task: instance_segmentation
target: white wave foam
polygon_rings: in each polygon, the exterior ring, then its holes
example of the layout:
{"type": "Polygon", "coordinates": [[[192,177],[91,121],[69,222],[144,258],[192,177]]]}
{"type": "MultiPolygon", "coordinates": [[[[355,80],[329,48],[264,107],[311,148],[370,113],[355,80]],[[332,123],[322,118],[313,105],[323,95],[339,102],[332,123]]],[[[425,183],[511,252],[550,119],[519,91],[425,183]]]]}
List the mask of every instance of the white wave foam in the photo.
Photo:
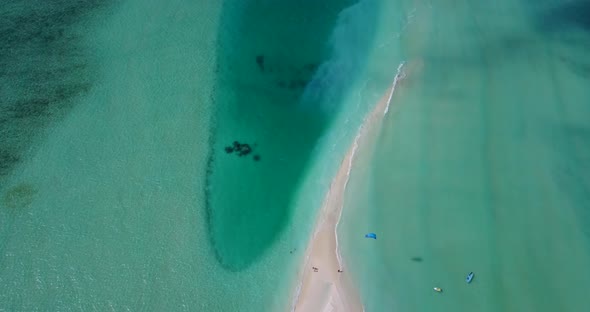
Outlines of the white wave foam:
{"type": "Polygon", "coordinates": [[[406,77],[405,73],[403,70],[403,68],[405,64],[405,62],[401,62],[398,67],[396,75],[395,75],[391,90],[389,96],[387,103],[387,105],[384,111],[384,116],[388,113],[391,102],[391,100],[398,82],[406,77]]]}

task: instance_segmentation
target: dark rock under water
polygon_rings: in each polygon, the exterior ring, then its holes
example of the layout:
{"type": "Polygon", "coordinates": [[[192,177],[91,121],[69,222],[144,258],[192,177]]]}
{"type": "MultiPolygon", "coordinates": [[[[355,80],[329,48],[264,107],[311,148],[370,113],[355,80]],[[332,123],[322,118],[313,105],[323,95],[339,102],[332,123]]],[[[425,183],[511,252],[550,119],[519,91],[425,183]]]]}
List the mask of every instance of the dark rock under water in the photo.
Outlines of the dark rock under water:
{"type": "MultiPolygon", "coordinates": [[[[231,146],[228,146],[224,147],[224,151],[228,154],[233,154],[231,153],[236,152],[236,155],[240,157],[245,156],[246,156],[252,153],[254,148],[257,144],[251,145],[247,143],[241,143],[238,141],[234,141],[231,146]]],[[[260,156],[255,154],[254,159],[256,161],[260,160],[260,156]]]]}

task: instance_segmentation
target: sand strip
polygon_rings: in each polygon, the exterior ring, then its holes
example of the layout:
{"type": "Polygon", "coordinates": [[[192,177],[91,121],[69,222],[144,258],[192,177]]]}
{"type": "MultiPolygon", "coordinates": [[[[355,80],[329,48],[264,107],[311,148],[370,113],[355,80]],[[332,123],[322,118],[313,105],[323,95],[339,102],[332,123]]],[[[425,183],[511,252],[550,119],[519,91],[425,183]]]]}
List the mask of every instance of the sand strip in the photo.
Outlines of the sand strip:
{"type": "Polygon", "coordinates": [[[323,204],[314,232],[307,249],[301,282],[294,297],[292,311],[311,311],[315,312],[322,311],[364,311],[360,296],[343,265],[338,247],[337,226],[341,216],[344,196],[356,149],[360,141],[364,139],[368,132],[376,133],[374,130],[380,127],[383,117],[388,111],[392,96],[398,81],[404,78],[402,62],[399,67],[392,86],[371,112],[367,116],[360,128],[354,142],[345,155],[340,167],[332,182],[323,204]]]}

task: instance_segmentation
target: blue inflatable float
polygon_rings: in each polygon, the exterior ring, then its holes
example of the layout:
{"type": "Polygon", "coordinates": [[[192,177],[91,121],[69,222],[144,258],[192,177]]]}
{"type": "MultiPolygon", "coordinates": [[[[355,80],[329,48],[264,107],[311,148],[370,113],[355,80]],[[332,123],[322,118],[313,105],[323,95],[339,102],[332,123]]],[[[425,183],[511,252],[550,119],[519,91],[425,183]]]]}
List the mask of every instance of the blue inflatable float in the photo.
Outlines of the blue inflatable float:
{"type": "Polygon", "coordinates": [[[369,233],[365,235],[365,238],[368,238],[377,239],[377,237],[375,233],[369,233]]]}

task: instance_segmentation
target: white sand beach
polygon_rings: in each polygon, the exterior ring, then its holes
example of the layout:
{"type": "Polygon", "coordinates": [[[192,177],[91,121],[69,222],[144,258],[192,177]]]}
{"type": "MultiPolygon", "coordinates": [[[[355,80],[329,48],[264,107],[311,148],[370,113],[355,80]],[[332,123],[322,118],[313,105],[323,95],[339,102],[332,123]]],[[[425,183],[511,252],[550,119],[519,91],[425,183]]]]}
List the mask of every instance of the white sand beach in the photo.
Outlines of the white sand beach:
{"type": "Polygon", "coordinates": [[[301,283],[292,308],[293,311],[364,311],[359,293],[353,283],[341,258],[338,246],[337,228],[341,215],[346,188],[354,158],[355,152],[359,143],[366,139],[368,133],[377,133],[384,115],[387,113],[395,87],[398,81],[405,77],[402,71],[403,63],[399,67],[392,86],[365,119],[353,143],[346,153],[339,169],[331,184],[329,191],[323,203],[314,232],[307,249],[302,274],[301,283]]]}

